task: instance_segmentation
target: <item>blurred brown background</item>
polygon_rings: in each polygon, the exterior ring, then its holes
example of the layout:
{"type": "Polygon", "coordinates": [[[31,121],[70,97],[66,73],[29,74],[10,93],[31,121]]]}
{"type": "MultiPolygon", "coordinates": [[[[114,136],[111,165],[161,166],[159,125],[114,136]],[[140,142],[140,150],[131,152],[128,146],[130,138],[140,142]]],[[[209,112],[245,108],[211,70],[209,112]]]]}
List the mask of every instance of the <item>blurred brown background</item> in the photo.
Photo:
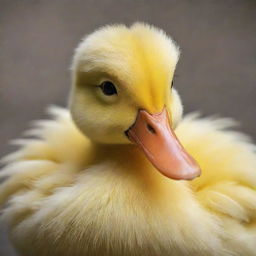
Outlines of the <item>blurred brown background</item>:
{"type": "MultiPolygon", "coordinates": [[[[68,91],[70,83],[69,66],[73,50],[84,35],[91,32],[100,26],[111,23],[124,23],[129,25],[135,21],[144,21],[162,28],[176,40],[182,49],[182,55],[178,66],[175,84],[182,96],[185,107],[185,112],[200,110],[204,115],[215,114],[232,117],[238,120],[242,125],[241,129],[256,138],[255,100],[256,96],[256,0],[228,0],[224,1],[194,0],[167,1],[145,0],[105,0],[101,1],[85,0],[81,1],[53,0],[38,1],[34,0],[0,0],[0,142],[0,156],[12,150],[7,144],[9,139],[18,137],[28,126],[29,121],[44,117],[44,109],[49,104],[66,105],[68,91]]],[[[11,256],[16,255],[8,242],[3,228],[0,229],[0,256],[11,256]]]]}

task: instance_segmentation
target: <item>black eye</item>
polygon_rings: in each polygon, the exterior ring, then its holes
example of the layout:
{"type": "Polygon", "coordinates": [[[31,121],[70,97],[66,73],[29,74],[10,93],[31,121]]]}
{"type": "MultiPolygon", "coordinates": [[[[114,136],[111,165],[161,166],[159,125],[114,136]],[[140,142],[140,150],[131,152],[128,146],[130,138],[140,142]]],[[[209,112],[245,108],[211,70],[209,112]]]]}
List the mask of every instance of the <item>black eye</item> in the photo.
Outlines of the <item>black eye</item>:
{"type": "Polygon", "coordinates": [[[100,86],[101,89],[104,94],[110,96],[118,93],[117,92],[117,91],[113,83],[109,81],[104,81],[106,82],[103,82],[100,86]]]}
{"type": "Polygon", "coordinates": [[[172,88],[174,84],[174,80],[172,80],[171,88],[172,88]]]}

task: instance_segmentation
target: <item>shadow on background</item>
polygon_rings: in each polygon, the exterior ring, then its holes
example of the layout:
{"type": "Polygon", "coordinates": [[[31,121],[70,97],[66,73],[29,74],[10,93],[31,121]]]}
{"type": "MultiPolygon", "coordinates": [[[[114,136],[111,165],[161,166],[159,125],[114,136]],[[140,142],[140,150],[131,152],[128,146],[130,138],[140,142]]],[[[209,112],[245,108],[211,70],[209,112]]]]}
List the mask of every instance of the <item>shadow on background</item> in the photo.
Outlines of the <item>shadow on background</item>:
{"type": "MultiPolygon", "coordinates": [[[[18,137],[22,131],[27,128],[30,120],[44,118],[44,109],[49,104],[66,105],[70,82],[69,67],[74,49],[82,37],[103,25],[113,23],[124,23],[128,25],[136,21],[144,21],[162,28],[175,39],[181,47],[182,52],[181,59],[178,65],[175,85],[181,94],[185,107],[185,112],[199,110],[204,114],[218,114],[232,117],[242,123],[242,130],[256,138],[255,100],[256,94],[256,2],[243,0],[229,1],[162,1],[149,0],[133,1],[124,0],[82,1],[53,1],[49,0],[41,1],[0,0],[0,97],[0,140],[0,156],[12,150],[6,145],[9,139],[18,137]]],[[[2,230],[0,241],[0,255],[7,256],[15,255],[2,230]]]]}

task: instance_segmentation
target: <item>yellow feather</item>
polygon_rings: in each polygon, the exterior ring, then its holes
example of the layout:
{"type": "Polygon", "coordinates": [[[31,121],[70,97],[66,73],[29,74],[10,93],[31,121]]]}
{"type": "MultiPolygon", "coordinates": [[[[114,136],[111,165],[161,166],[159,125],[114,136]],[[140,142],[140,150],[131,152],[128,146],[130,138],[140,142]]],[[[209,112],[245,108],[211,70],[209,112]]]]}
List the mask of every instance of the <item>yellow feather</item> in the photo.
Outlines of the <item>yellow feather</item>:
{"type": "Polygon", "coordinates": [[[15,142],[21,146],[18,150],[5,158],[6,165],[0,175],[6,179],[0,187],[0,203],[7,202],[1,218],[9,224],[11,240],[21,254],[29,256],[95,256],[101,255],[112,256],[198,255],[238,255],[255,256],[256,232],[256,159],[255,148],[246,136],[229,130],[232,123],[229,119],[219,119],[215,118],[201,119],[196,114],[181,118],[182,108],[177,91],[170,92],[170,84],[179,54],[177,46],[162,31],[144,24],[136,24],[129,28],[122,26],[109,26],[97,31],[85,39],[77,49],[72,67],[73,73],[73,86],[70,101],[71,111],[54,107],[49,108],[52,120],[36,122],[27,135],[36,137],[15,142]],[[159,111],[165,104],[170,112],[175,132],[186,149],[198,162],[202,169],[202,176],[192,181],[174,181],[163,176],[145,159],[144,155],[127,140],[123,133],[134,121],[138,107],[144,108],[151,112],[159,111]],[[88,83],[101,81],[101,75],[118,83],[118,97],[110,101],[94,91],[95,87],[88,83]]]}

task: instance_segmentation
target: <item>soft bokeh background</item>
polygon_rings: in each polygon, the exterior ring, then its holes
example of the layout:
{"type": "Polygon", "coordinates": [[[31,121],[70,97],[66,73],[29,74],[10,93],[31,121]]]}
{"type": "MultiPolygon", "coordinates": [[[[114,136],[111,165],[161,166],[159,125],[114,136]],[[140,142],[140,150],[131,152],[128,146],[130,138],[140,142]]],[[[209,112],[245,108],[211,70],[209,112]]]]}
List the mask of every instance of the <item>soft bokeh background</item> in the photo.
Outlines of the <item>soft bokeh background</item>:
{"type": "MultiPolygon", "coordinates": [[[[144,21],[162,28],[176,40],[182,49],[182,55],[177,70],[175,85],[181,93],[185,107],[185,112],[199,110],[205,115],[218,114],[232,117],[239,121],[242,125],[240,129],[248,133],[255,139],[256,135],[255,101],[256,95],[256,0],[240,0],[213,1],[205,0],[198,1],[186,0],[173,1],[161,0],[104,0],[100,1],[86,0],[82,1],[52,0],[37,1],[33,0],[0,0],[0,152],[0,156],[12,150],[7,144],[9,139],[18,137],[31,120],[45,117],[44,112],[46,106],[50,104],[66,105],[70,82],[69,67],[73,51],[80,39],[100,26],[112,23],[124,23],[129,25],[135,21],[144,21]]],[[[16,255],[8,242],[3,228],[0,230],[0,255],[7,256],[16,255]]]]}

